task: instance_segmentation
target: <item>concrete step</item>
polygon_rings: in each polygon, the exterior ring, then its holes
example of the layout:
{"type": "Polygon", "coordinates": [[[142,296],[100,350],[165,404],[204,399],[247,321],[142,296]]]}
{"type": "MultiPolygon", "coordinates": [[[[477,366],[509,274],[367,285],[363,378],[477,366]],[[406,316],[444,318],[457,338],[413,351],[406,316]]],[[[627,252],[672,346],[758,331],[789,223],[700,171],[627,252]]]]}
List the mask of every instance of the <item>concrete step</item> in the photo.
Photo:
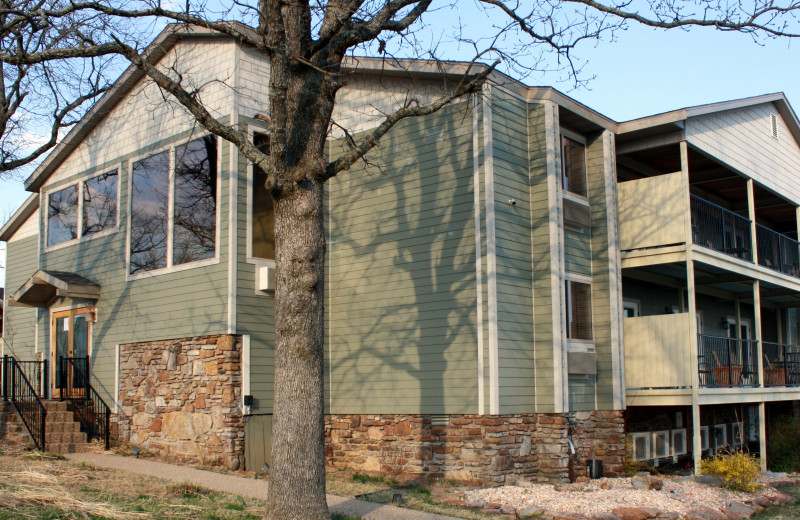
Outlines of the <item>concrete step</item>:
{"type": "Polygon", "coordinates": [[[85,433],[79,431],[65,432],[56,432],[46,431],[45,436],[45,442],[49,444],[51,443],[60,444],[68,444],[87,443],[87,437],[85,433]]]}
{"type": "Polygon", "coordinates": [[[45,426],[46,432],[70,433],[73,432],[80,431],[80,424],[76,421],[51,422],[48,416],[45,426]]]}

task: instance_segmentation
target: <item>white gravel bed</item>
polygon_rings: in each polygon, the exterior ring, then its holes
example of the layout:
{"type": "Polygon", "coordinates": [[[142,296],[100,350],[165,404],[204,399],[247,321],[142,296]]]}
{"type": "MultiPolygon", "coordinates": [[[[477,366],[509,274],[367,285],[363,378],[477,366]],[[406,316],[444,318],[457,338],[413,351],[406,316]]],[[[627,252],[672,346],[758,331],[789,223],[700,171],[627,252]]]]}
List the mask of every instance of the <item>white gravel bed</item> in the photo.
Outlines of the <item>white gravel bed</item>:
{"type": "Polygon", "coordinates": [[[734,492],[715,486],[689,481],[676,481],[670,478],[663,479],[664,485],[662,490],[637,490],[632,487],[630,478],[603,478],[589,482],[584,491],[556,491],[553,485],[539,484],[529,484],[524,487],[512,486],[472,490],[465,493],[465,502],[470,503],[475,502],[496,503],[518,509],[533,506],[539,507],[550,513],[560,513],[575,512],[583,514],[590,514],[598,512],[609,512],[618,507],[653,507],[665,512],[686,513],[701,505],[718,509],[725,507],[733,501],[743,502],[755,498],[758,494],[734,492]]]}

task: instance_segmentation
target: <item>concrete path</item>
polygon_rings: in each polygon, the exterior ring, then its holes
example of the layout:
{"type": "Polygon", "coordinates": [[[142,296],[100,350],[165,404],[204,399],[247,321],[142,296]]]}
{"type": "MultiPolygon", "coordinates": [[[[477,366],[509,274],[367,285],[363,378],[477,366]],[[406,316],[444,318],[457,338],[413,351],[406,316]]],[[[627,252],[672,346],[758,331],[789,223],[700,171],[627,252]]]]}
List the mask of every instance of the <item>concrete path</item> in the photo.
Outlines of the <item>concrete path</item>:
{"type": "MultiPolygon", "coordinates": [[[[192,482],[208,489],[259,499],[265,499],[267,491],[267,481],[194,469],[187,467],[141,459],[107,454],[88,453],[65,454],[66,459],[85,462],[101,467],[124,470],[135,473],[148,475],[176,482],[192,482]]],[[[452,517],[438,515],[332,495],[327,495],[328,504],[331,512],[361,518],[365,520],[457,520],[452,517]]]]}

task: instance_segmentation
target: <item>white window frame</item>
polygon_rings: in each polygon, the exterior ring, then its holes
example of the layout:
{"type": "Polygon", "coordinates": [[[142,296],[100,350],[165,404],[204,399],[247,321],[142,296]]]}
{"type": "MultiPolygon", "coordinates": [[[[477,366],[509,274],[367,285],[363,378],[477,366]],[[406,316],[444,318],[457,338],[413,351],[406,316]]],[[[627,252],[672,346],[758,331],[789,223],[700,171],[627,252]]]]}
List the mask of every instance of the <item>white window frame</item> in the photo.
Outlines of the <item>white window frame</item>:
{"type": "Polygon", "coordinates": [[[683,455],[688,452],[687,431],[685,428],[679,428],[670,430],[671,452],[673,456],[683,455]]]}
{"type": "Polygon", "coordinates": [[[571,192],[564,188],[564,165],[563,150],[564,148],[563,139],[567,138],[583,145],[584,149],[584,163],[586,171],[586,176],[587,190],[588,192],[588,143],[586,137],[563,127],[559,127],[559,154],[561,157],[561,169],[559,186],[563,197],[588,206],[589,202],[588,196],[585,196],[571,192]]]}
{"type": "Polygon", "coordinates": [[[640,461],[651,460],[651,434],[648,432],[629,433],[631,440],[632,451],[631,455],[635,460],[640,461]],[[636,448],[637,444],[637,439],[644,439],[646,447],[644,456],[639,455],[636,448]]]}
{"type": "Polygon", "coordinates": [[[728,443],[727,424],[716,424],[713,428],[714,450],[715,452],[720,449],[725,447],[729,445],[728,443]],[[720,444],[717,443],[717,432],[721,430],[722,434],[723,442],[720,444]]]}
{"type": "Polygon", "coordinates": [[[593,313],[594,301],[592,277],[574,273],[565,273],[563,279],[564,299],[563,303],[566,313],[566,320],[564,329],[568,350],[575,351],[579,351],[594,352],[595,340],[595,322],[593,313]],[[590,296],[592,319],[591,334],[593,338],[589,340],[572,338],[568,338],[568,332],[571,315],[571,308],[566,304],[572,300],[569,294],[570,290],[569,284],[564,283],[572,281],[587,284],[590,288],[590,296]]]}
{"type": "MultiPolygon", "coordinates": [[[[217,198],[215,206],[215,252],[213,257],[183,264],[173,265],[174,213],[176,149],[191,142],[212,134],[205,133],[198,135],[194,135],[189,138],[137,155],[127,161],[128,171],[127,188],[128,192],[127,205],[125,256],[125,263],[126,281],[148,278],[155,276],[218,264],[220,260],[220,234],[221,218],[220,203],[223,199],[221,187],[222,167],[221,153],[222,149],[222,138],[217,137],[217,157],[216,188],[217,198]],[[169,174],[167,249],[166,254],[167,263],[166,267],[155,269],[134,274],[130,273],[130,241],[131,237],[133,165],[142,160],[162,153],[168,151],[169,161],[169,174]]],[[[234,177],[230,182],[236,182],[234,177]]]]}
{"type": "Polygon", "coordinates": [[[700,430],[701,436],[701,451],[706,451],[710,449],[709,428],[708,426],[701,426],[700,430]]]}
{"type": "MultiPolygon", "coordinates": [[[[252,162],[247,159],[247,173],[246,208],[246,262],[260,266],[276,267],[275,259],[265,259],[253,256],[252,249],[252,216],[254,188],[254,166],[252,162]]],[[[255,133],[263,133],[270,136],[269,129],[254,125],[248,125],[247,129],[249,142],[253,143],[255,133]]]]}
{"type": "Polygon", "coordinates": [[[630,317],[640,317],[641,315],[640,309],[641,305],[639,300],[629,299],[623,299],[623,316],[624,312],[627,308],[632,308],[634,311],[634,316],[630,317]]]}
{"type": "Polygon", "coordinates": [[[671,456],[671,442],[670,430],[663,430],[661,431],[655,431],[651,433],[652,437],[651,446],[651,454],[653,459],[662,459],[671,456]],[[658,440],[659,438],[663,440],[664,451],[660,453],[656,452],[658,445],[658,440]]]}
{"type": "Polygon", "coordinates": [[[95,171],[91,174],[82,174],[79,179],[63,184],[54,184],[46,187],[42,194],[43,198],[41,218],[44,222],[44,238],[43,243],[45,252],[49,252],[111,234],[120,230],[120,204],[122,169],[122,163],[104,169],[95,171]],[[83,228],[84,221],[83,208],[84,185],[87,181],[113,171],[117,171],[117,216],[115,226],[97,233],[84,235],[83,228]],[[49,233],[49,195],[63,190],[75,185],[78,185],[77,228],[77,237],[51,246],[48,245],[49,233]]]}

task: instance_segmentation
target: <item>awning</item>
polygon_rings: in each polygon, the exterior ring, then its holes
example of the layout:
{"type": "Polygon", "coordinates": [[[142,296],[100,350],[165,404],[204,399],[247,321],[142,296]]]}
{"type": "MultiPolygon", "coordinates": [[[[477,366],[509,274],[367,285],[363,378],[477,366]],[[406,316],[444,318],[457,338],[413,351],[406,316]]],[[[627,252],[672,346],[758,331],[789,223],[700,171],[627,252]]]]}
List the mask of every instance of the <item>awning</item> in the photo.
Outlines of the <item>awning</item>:
{"type": "Polygon", "coordinates": [[[13,298],[9,301],[9,305],[15,305],[47,308],[55,297],[83,298],[97,300],[100,296],[101,286],[78,274],[67,272],[38,270],[28,281],[14,293],[13,298]]]}

